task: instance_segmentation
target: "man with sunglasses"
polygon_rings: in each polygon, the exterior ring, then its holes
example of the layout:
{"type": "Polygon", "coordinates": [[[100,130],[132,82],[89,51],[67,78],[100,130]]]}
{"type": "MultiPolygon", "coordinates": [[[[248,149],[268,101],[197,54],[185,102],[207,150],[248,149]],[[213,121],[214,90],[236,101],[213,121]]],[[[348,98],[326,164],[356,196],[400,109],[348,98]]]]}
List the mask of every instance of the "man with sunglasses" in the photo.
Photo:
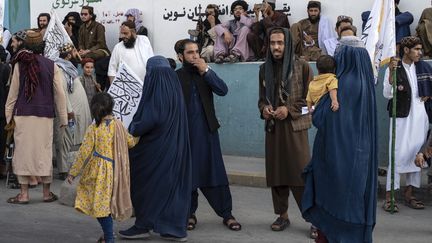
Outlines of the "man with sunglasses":
{"type": "Polygon", "coordinates": [[[103,25],[96,21],[95,22],[96,17],[93,7],[89,6],[83,6],[81,12],[81,19],[84,24],[80,26],[79,35],[79,43],[78,47],[79,53],[82,58],[91,58],[96,61],[104,57],[109,57],[110,53],[107,46],[105,36],[105,29],[103,25]]]}
{"type": "Polygon", "coordinates": [[[83,23],[79,30],[79,42],[78,47],[79,55],[83,58],[90,58],[95,60],[95,67],[96,79],[98,83],[102,86],[102,90],[109,89],[109,79],[107,73],[110,58],[110,52],[107,46],[105,36],[105,29],[103,25],[96,21],[96,16],[93,7],[89,6],[83,6],[80,15],[83,23]]]}

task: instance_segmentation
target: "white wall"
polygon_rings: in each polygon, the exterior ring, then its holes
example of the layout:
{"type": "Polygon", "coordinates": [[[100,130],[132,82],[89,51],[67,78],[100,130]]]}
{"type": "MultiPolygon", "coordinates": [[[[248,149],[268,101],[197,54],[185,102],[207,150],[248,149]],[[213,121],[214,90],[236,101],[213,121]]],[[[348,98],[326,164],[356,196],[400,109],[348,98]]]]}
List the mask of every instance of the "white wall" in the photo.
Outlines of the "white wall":
{"type": "MultiPolygon", "coordinates": [[[[169,57],[174,57],[174,52],[173,47],[175,42],[182,38],[188,38],[187,30],[195,28],[196,22],[191,21],[190,18],[198,19],[195,15],[195,9],[200,3],[203,13],[207,4],[212,3],[218,4],[222,10],[230,10],[230,6],[233,0],[203,0],[199,1],[187,0],[78,0],[42,0],[31,0],[30,4],[31,14],[31,23],[32,27],[37,27],[36,18],[39,13],[44,12],[49,12],[53,7],[56,7],[57,15],[62,19],[70,11],[75,11],[80,12],[80,5],[87,4],[94,7],[97,15],[97,21],[104,23],[106,30],[108,47],[112,48],[118,41],[119,25],[126,19],[122,15],[128,8],[137,8],[142,10],[144,25],[148,28],[150,37],[155,53],[169,57]],[[169,13],[173,14],[167,20],[163,17],[167,18],[169,13]],[[177,18],[173,17],[177,12],[177,18]]],[[[335,22],[338,15],[347,15],[353,17],[354,23],[361,30],[361,13],[371,9],[374,0],[321,0],[322,4],[322,14],[328,16],[335,22]]],[[[285,7],[290,7],[289,17],[290,25],[303,18],[307,17],[306,8],[308,0],[277,0],[276,7],[278,9],[285,7]]],[[[431,1],[427,0],[401,0],[399,8],[403,11],[410,11],[415,17],[414,22],[411,26],[413,35],[419,18],[423,9],[431,6],[431,1]]],[[[225,13],[220,19],[223,21],[231,19],[231,15],[225,13]]],[[[262,0],[252,0],[248,2],[251,10],[254,3],[260,3],[262,0]]]]}

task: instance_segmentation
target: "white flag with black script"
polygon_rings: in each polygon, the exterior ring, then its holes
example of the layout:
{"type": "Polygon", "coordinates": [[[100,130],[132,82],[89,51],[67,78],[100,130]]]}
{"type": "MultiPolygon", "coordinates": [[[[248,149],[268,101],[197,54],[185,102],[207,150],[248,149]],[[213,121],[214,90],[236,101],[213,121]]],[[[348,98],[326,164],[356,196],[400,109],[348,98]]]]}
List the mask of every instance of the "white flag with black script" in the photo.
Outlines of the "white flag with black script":
{"type": "Polygon", "coordinates": [[[122,121],[124,126],[128,128],[138,108],[141,99],[143,86],[143,82],[131,69],[126,63],[122,62],[119,66],[117,73],[114,80],[109,89],[108,92],[113,98],[114,102],[114,106],[113,113],[116,118],[122,121]]]}
{"type": "Polygon", "coordinates": [[[374,4],[362,34],[362,39],[365,43],[366,48],[370,56],[374,68],[375,80],[377,79],[380,66],[387,64],[390,60],[390,58],[396,55],[396,42],[395,19],[395,5],[394,0],[375,0],[374,4]]]}
{"type": "Polygon", "coordinates": [[[47,27],[46,34],[45,32],[44,39],[45,43],[44,56],[52,60],[54,60],[59,57],[59,48],[64,44],[69,43],[73,45],[73,43],[66,31],[62,23],[54,10],[51,10],[50,15],[51,15],[51,19],[47,27]]]}

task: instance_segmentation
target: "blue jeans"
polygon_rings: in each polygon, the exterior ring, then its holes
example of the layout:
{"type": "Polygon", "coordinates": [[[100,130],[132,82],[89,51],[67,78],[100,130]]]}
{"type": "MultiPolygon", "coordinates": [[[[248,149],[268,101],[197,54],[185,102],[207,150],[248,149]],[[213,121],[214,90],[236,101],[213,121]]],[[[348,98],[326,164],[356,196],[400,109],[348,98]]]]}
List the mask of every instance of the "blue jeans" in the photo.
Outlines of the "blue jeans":
{"type": "Polygon", "coordinates": [[[111,215],[107,217],[103,217],[97,218],[97,219],[101,226],[104,233],[104,238],[105,242],[114,242],[113,225],[113,220],[111,216],[111,215]]]}

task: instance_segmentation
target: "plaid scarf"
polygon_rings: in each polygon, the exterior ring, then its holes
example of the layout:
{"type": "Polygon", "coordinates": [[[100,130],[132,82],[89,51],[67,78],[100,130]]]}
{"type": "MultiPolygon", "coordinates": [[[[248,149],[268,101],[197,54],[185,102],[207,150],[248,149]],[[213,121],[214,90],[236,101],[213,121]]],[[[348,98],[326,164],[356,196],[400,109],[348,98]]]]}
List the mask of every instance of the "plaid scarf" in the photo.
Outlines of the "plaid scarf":
{"type": "Polygon", "coordinates": [[[40,69],[39,64],[36,58],[36,54],[28,50],[20,50],[14,57],[11,62],[13,66],[19,62],[22,67],[24,71],[24,93],[28,103],[34,94],[35,90],[39,83],[39,75],[40,69]]]}

